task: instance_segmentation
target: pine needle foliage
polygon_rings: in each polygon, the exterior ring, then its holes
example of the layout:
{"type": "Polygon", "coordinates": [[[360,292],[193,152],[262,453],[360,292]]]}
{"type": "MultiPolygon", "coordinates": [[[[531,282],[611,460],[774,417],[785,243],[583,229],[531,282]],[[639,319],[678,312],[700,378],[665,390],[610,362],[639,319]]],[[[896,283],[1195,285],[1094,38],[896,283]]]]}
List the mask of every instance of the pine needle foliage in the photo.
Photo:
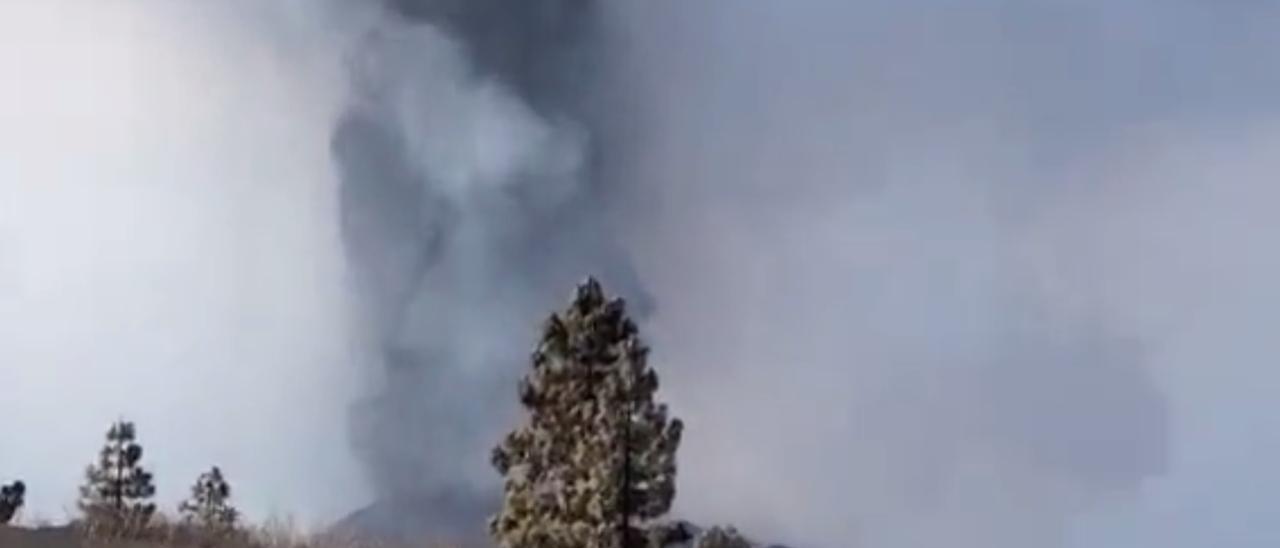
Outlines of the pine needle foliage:
{"type": "Polygon", "coordinates": [[[155,494],[153,475],[141,466],[143,448],[137,441],[137,430],[132,422],[121,420],[113,423],[106,435],[106,443],[100,451],[97,462],[87,467],[85,484],[81,488],[79,506],[85,518],[93,528],[101,533],[125,535],[146,529],[157,507],[150,501],[155,494]]]}
{"type": "Polygon", "coordinates": [[[626,316],[624,300],[607,298],[598,281],[590,278],[578,286],[570,307],[549,317],[532,360],[532,368],[519,386],[520,401],[527,413],[527,420],[504,439],[491,456],[494,467],[506,478],[503,508],[490,522],[491,535],[503,548],[633,548],[648,545],[647,528],[669,510],[675,494],[676,456],[683,428],[681,420],[669,417],[666,406],[654,402],[659,378],[647,362],[648,348],[640,341],[635,324],[626,316]]]}
{"type": "Polygon", "coordinates": [[[185,525],[198,527],[208,535],[219,536],[234,533],[240,513],[230,504],[231,488],[220,468],[215,466],[198,477],[196,482],[191,488],[191,496],[179,505],[179,512],[185,525]]]}

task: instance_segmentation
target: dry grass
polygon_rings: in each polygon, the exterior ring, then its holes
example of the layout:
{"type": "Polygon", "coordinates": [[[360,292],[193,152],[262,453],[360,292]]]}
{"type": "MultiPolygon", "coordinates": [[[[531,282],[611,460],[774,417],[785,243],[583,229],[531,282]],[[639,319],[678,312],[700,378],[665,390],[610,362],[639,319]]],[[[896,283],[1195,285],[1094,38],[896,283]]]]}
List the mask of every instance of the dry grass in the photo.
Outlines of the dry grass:
{"type": "Polygon", "coordinates": [[[212,534],[199,528],[159,517],[144,527],[131,530],[120,530],[78,521],[66,526],[54,527],[0,527],[0,547],[7,548],[472,548],[459,543],[428,541],[416,543],[393,543],[372,541],[331,534],[307,534],[288,519],[271,519],[259,525],[237,529],[229,534],[212,534]]]}

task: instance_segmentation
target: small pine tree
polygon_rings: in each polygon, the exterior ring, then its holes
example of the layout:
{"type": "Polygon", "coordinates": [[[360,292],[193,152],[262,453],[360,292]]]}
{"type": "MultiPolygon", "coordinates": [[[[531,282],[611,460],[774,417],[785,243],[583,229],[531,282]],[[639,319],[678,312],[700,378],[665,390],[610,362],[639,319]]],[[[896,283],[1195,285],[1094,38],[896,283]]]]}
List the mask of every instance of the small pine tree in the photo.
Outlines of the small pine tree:
{"type": "Polygon", "coordinates": [[[156,508],[149,500],[156,494],[152,475],[140,465],[144,449],[136,442],[136,430],[133,423],[121,420],[112,425],[106,435],[106,443],[100,452],[97,463],[89,466],[86,472],[86,482],[81,488],[80,508],[91,525],[106,532],[124,534],[136,532],[147,526],[156,508]]]}
{"type": "Polygon", "coordinates": [[[490,523],[491,535],[504,548],[631,548],[647,545],[649,523],[667,512],[675,495],[676,454],[683,426],[679,420],[669,418],[666,407],[652,401],[659,384],[656,373],[647,365],[648,349],[639,340],[636,327],[626,316],[622,299],[608,299],[594,278],[578,286],[572,305],[547,320],[541,341],[532,358],[532,369],[520,385],[520,400],[529,415],[527,421],[505,438],[493,453],[493,465],[506,478],[504,504],[490,523]]]}
{"type": "Polygon", "coordinates": [[[0,525],[4,525],[10,522],[14,518],[18,511],[24,504],[26,486],[22,481],[16,481],[9,485],[0,486],[0,525]]]}
{"type": "Polygon", "coordinates": [[[240,514],[230,503],[231,489],[219,468],[215,466],[209,471],[200,475],[191,489],[191,497],[179,505],[179,512],[186,524],[198,527],[207,533],[219,536],[234,532],[240,514]]]}

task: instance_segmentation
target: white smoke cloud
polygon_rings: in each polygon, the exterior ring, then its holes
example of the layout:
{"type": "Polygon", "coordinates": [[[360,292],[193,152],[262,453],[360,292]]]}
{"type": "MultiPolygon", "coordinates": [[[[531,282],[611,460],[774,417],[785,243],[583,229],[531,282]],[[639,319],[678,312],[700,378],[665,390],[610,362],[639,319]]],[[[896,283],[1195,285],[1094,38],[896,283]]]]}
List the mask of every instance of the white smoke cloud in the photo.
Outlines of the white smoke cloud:
{"type": "Polygon", "coordinates": [[[497,79],[477,76],[462,47],[436,27],[425,24],[411,24],[389,18],[382,22],[357,58],[368,62],[356,64],[356,77],[369,85],[386,88],[389,126],[397,128],[405,143],[407,155],[427,186],[444,191],[456,202],[465,203],[476,193],[536,182],[570,186],[561,190],[543,183],[541,190],[544,194],[563,196],[580,180],[584,161],[584,136],[570,125],[555,126],[535,113],[497,79]]]}
{"type": "Polygon", "coordinates": [[[536,107],[527,88],[502,66],[482,63],[480,51],[529,60],[548,55],[541,43],[519,44],[522,25],[537,26],[536,20],[512,25],[514,15],[477,4],[457,5],[427,1],[386,8],[355,44],[351,53],[352,105],[334,130],[334,154],[343,174],[341,220],[346,251],[371,316],[370,357],[360,363],[382,388],[353,408],[353,445],[365,464],[381,498],[416,498],[454,491],[488,502],[499,484],[487,457],[516,406],[510,392],[539,321],[560,295],[547,287],[566,288],[589,271],[595,235],[570,229],[584,217],[579,203],[592,186],[588,176],[592,142],[582,119],[536,107]],[[547,256],[562,252],[567,261],[547,256]]]}
{"type": "MultiPolygon", "coordinates": [[[[448,196],[444,208],[461,211],[446,264],[435,284],[398,306],[408,309],[406,342],[448,343],[466,376],[492,378],[491,364],[521,344],[493,345],[532,331],[543,306],[487,304],[503,281],[486,275],[500,258],[492,245],[522,230],[521,212],[501,195],[528,180],[538,184],[535,201],[550,210],[572,194],[585,164],[585,134],[569,121],[544,120],[499,80],[477,76],[463,49],[436,27],[404,21],[371,3],[97,1],[12,2],[0,8],[6,51],[0,55],[0,70],[19,83],[0,91],[0,182],[0,327],[0,382],[9,394],[0,413],[43,417],[17,428],[0,456],[0,475],[21,477],[31,486],[27,515],[59,520],[74,514],[75,488],[112,418],[136,419],[160,484],[161,505],[172,506],[203,468],[216,463],[227,471],[250,518],[294,514],[310,525],[323,525],[368,500],[350,452],[347,412],[352,402],[379,387],[380,356],[370,359],[341,246],[333,132],[347,108],[362,108],[374,87],[382,120],[397,131],[422,187],[448,196]]],[[[441,451],[440,461],[459,463],[432,476],[493,485],[486,461],[488,432],[467,432],[470,401],[442,398],[431,418],[465,442],[441,451]]],[[[398,443],[415,435],[400,430],[398,443]]]]}

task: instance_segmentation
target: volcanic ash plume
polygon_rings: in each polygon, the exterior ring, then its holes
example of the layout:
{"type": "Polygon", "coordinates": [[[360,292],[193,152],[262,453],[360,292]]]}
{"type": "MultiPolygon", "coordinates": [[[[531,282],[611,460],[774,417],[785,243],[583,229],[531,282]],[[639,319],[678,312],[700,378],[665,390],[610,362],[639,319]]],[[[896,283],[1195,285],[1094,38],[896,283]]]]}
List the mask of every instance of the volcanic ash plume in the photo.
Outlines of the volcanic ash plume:
{"type": "Polygon", "coordinates": [[[352,430],[355,445],[382,496],[404,497],[437,492],[472,492],[497,485],[486,455],[514,411],[513,389],[540,318],[586,273],[597,272],[620,291],[635,297],[637,288],[595,206],[600,189],[593,182],[596,148],[591,120],[580,101],[593,83],[591,48],[596,14],[590,1],[568,0],[551,2],[443,1],[395,1],[383,6],[350,57],[354,97],[331,142],[341,173],[342,231],[348,255],[367,305],[371,359],[385,374],[375,395],[354,409],[352,430]]]}

